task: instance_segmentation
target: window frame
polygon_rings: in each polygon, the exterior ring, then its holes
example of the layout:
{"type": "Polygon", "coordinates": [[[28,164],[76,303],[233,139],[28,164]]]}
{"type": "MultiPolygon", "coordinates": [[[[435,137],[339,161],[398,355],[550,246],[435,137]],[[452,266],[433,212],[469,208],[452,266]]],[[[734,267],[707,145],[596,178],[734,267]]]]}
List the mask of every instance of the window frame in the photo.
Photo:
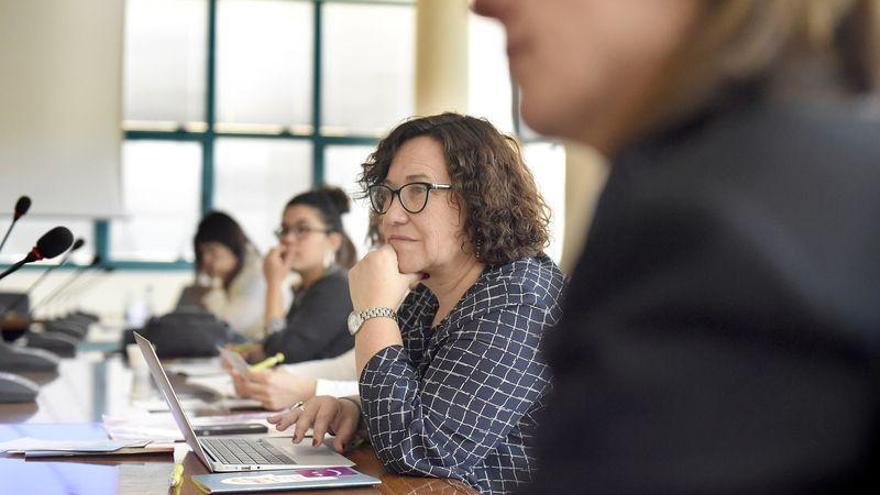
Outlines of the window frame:
{"type": "MultiPolygon", "coordinates": [[[[200,199],[200,214],[210,212],[214,205],[215,160],[214,155],[215,141],[220,138],[307,140],[312,143],[312,186],[322,185],[325,174],[325,150],[328,146],[347,145],[361,145],[374,146],[378,144],[380,137],[365,135],[330,135],[322,133],[322,84],[323,80],[322,67],[323,44],[322,21],[323,6],[329,3],[340,4],[388,5],[415,8],[416,0],[286,0],[300,2],[309,2],[313,4],[313,32],[311,117],[310,132],[292,132],[288,127],[277,133],[229,132],[217,130],[216,111],[216,59],[217,37],[217,5],[220,0],[207,0],[207,55],[205,71],[205,122],[204,129],[179,123],[177,128],[165,130],[151,129],[123,128],[123,141],[144,140],[185,142],[195,142],[200,144],[202,151],[202,163],[200,199]]],[[[116,259],[111,256],[110,243],[112,231],[109,219],[97,219],[94,224],[95,254],[101,257],[103,266],[129,270],[192,270],[192,263],[183,259],[170,262],[116,259]]],[[[523,144],[548,141],[539,137],[522,138],[518,105],[511,105],[515,132],[523,144]]],[[[513,87],[513,100],[518,98],[515,83],[513,87]]]]}

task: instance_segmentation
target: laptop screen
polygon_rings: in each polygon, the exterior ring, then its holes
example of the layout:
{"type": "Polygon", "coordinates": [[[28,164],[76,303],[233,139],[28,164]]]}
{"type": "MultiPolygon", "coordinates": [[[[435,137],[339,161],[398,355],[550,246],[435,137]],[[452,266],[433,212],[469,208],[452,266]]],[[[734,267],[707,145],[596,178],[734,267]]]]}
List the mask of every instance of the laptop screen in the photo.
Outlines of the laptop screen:
{"type": "Polygon", "coordinates": [[[169,381],[150,341],[134,332],[135,339],[147,363],[153,378],[168,405],[177,424],[187,443],[206,466],[210,468],[211,464],[201,447],[169,381]]]}

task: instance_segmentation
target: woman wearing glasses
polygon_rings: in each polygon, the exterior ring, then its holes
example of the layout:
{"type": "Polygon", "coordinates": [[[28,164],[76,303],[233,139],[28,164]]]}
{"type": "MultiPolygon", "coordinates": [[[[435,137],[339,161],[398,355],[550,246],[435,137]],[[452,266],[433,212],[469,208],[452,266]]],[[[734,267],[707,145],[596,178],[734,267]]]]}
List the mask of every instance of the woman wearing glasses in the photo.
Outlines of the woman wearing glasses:
{"type": "Polygon", "coordinates": [[[351,308],[348,292],[347,269],[353,265],[356,257],[355,248],[343,229],[342,215],[349,211],[349,198],[340,188],[322,188],[297,195],[287,203],[282,216],[281,226],[275,233],[279,241],[278,245],[269,251],[264,260],[263,269],[267,287],[264,320],[267,325],[267,335],[259,348],[245,354],[249,361],[256,361],[280,352],[284,354],[286,364],[335,357],[351,349],[355,341],[347,331],[345,319],[351,308]],[[299,283],[294,288],[294,300],[286,314],[284,301],[287,290],[286,281],[292,271],[299,276],[299,283]]]}
{"type": "Polygon", "coordinates": [[[348,328],[355,336],[360,396],[341,399],[317,397],[283,414],[268,418],[282,431],[295,423],[294,443],[301,441],[308,428],[314,427],[314,445],[328,432],[335,433],[334,447],[341,452],[358,428],[363,408],[364,426],[378,458],[393,472],[458,479],[486,493],[506,493],[530,478],[534,465],[529,443],[550,377],[538,347],[545,330],[557,320],[564,275],[542,251],[548,240],[548,210],[514,142],[485,121],[455,114],[412,119],[392,131],[363,166],[362,185],[368,192],[385,244],[365,257],[349,272],[353,309],[348,328]]]}
{"type": "Polygon", "coordinates": [[[277,369],[251,373],[244,378],[230,368],[237,395],[259,400],[266,409],[279,410],[298,401],[320,395],[341,396],[351,394],[357,390],[354,372],[354,340],[346,328],[346,318],[352,308],[349,295],[347,270],[355,263],[356,251],[342,226],[342,215],[349,211],[349,199],[341,189],[326,187],[297,195],[285,206],[280,227],[275,233],[280,243],[265,256],[263,269],[267,285],[265,312],[268,335],[259,346],[242,354],[250,361],[257,361],[280,352],[284,354],[286,365],[277,369]],[[294,288],[294,301],[285,315],[286,278],[294,271],[301,281],[294,288]]]}

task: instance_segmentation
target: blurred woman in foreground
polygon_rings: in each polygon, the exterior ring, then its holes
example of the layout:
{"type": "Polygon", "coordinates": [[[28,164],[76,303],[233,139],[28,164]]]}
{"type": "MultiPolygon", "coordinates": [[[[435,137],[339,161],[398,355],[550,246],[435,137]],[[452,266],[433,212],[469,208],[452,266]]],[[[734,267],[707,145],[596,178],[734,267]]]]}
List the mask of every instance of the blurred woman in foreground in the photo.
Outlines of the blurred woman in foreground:
{"type": "Polygon", "coordinates": [[[795,493],[877,491],[880,418],[878,383],[880,305],[880,120],[866,97],[880,87],[880,2],[873,0],[475,0],[476,11],[499,19],[506,28],[511,71],[521,88],[523,117],[535,131],[592,144],[611,158],[612,171],[569,291],[563,319],[547,344],[555,384],[538,436],[541,470],[529,493],[795,493]]]}

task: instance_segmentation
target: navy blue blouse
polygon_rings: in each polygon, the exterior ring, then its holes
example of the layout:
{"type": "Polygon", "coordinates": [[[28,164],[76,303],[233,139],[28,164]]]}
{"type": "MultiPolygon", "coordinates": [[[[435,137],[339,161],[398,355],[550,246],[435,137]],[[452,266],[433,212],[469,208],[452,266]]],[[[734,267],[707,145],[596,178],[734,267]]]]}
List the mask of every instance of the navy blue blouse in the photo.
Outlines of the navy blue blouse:
{"type": "Polygon", "coordinates": [[[546,330],[561,317],[559,304],[565,276],[545,254],[487,268],[438,327],[430,328],[438,307],[437,298],[422,284],[406,297],[397,314],[404,345],[382,349],[367,363],[360,380],[360,392],[367,429],[376,454],[386,468],[398,473],[458,479],[485,493],[507,493],[529,480],[536,467],[530,443],[536,428],[535,416],[544,406],[543,398],[550,385],[550,374],[538,347],[546,330]]]}

